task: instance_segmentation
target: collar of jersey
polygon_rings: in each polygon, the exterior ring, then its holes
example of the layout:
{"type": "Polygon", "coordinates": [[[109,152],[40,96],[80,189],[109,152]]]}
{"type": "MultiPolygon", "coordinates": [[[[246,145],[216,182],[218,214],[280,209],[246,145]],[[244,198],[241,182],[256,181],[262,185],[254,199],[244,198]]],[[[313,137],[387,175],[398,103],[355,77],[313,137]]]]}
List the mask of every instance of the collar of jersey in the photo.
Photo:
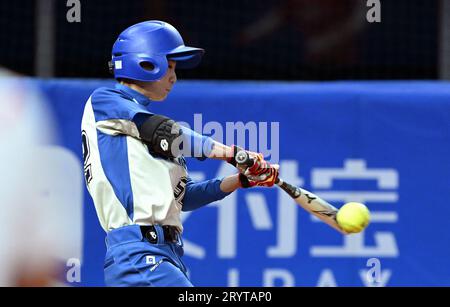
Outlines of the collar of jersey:
{"type": "Polygon", "coordinates": [[[115,88],[119,90],[136,102],[142,105],[146,106],[152,101],[144,95],[134,90],[129,87],[122,84],[117,84],[116,83],[115,88]]]}

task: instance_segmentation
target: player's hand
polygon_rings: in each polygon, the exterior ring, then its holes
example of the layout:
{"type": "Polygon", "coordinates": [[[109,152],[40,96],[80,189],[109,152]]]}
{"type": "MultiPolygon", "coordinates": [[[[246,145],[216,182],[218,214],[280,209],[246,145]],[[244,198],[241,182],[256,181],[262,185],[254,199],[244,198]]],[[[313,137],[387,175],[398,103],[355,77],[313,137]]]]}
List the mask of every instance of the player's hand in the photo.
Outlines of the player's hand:
{"type": "Polygon", "coordinates": [[[239,179],[241,187],[245,188],[256,187],[271,187],[275,184],[279,174],[279,165],[277,164],[272,165],[263,159],[262,162],[258,167],[255,167],[252,171],[250,167],[244,172],[239,174],[239,179]]]}
{"type": "Polygon", "coordinates": [[[240,170],[241,172],[245,171],[245,168],[242,166],[238,165],[238,164],[235,158],[238,152],[243,151],[247,152],[250,158],[251,158],[256,161],[258,159],[258,155],[262,155],[257,153],[245,150],[238,146],[234,145],[231,146],[232,150],[232,156],[227,159],[228,164],[229,163],[240,170]]]}
{"type": "Polygon", "coordinates": [[[254,162],[252,166],[248,167],[238,164],[235,158],[238,152],[243,151],[243,149],[235,145],[232,146],[233,156],[226,160],[238,169],[240,173],[239,180],[241,187],[246,188],[258,186],[270,187],[274,185],[278,177],[278,173],[279,165],[276,164],[272,165],[266,161],[261,153],[257,153],[249,151],[246,151],[248,155],[254,162]]]}

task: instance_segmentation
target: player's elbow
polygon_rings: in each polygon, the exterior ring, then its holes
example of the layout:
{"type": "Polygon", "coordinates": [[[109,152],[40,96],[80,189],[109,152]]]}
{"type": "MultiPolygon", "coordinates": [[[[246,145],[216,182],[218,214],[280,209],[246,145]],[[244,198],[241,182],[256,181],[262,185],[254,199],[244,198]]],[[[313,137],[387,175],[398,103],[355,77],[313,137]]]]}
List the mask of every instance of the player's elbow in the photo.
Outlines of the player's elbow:
{"type": "Polygon", "coordinates": [[[180,146],[182,142],[182,130],[178,124],[171,119],[161,115],[151,115],[141,126],[139,130],[140,138],[149,148],[150,152],[167,158],[178,158],[181,154],[180,146]]]}
{"type": "Polygon", "coordinates": [[[182,207],[182,212],[187,212],[194,211],[197,207],[198,209],[198,203],[196,203],[192,201],[187,197],[185,195],[184,201],[182,207]]]}

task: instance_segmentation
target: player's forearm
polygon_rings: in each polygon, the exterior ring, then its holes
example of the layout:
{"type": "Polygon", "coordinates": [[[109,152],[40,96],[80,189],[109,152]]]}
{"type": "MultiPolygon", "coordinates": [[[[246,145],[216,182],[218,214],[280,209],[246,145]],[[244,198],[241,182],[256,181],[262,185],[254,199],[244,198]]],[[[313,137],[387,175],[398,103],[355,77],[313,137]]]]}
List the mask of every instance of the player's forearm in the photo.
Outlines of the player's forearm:
{"type": "Polygon", "coordinates": [[[184,144],[189,151],[191,156],[198,158],[210,158],[214,159],[225,160],[233,156],[233,152],[232,148],[216,141],[209,137],[200,134],[186,127],[182,127],[183,133],[183,140],[184,144]]]}
{"type": "Polygon", "coordinates": [[[221,183],[220,185],[220,189],[225,193],[229,193],[233,192],[237,189],[240,188],[239,175],[240,174],[236,174],[224,178],[221,183]]]}
{"type": "Polygon", "coordinates": [[[216,141],[213,141],[213,146],[208,156],[210,158],[222,160],[226,160],[234,156],[233,149],[229,146],[225,145],[216,141]]]}
{"type": "Polygon", "coordinates": [[[221,188],[222,182],[226,179],[218,178],[212,179],[199,182],[195,182],[188,178],[185,190],[185,195],[183,201],[183,211],[190,211],[195,210],[208,204],[213,202],[218,201],[229,195],[229,192],[224,192],[221,188]]]}
{"type": "Polygon", "coordinates": [[[190,150],[191,156],[204,158],[208,158],[222,160],[228,160],[232,158],[235,153],[232,147],[228,146],[216,141],[209,137],[200,134],[186,127],[182,127],[185,145],[190,150]]]}

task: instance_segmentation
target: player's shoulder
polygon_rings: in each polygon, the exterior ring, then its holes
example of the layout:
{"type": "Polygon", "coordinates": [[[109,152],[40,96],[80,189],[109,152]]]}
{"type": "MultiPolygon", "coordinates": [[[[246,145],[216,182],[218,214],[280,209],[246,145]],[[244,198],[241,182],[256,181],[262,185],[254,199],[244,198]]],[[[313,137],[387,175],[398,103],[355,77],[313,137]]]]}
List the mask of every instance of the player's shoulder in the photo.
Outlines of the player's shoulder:
{"type": "Polygon", "coordinates": [[[93,104],[105,102],[112,103],[110,102],[125,100],[130,100],[130,98],[125,95],[119,90],[113,87],[101,87],[99,88],[98,88],[93,92],[91,96],[91,100],[93,104]]]}
{"type": "Polygon", "coordinates": [[[147,108],[136,101],[129,95],[118,88],[100,87],[93,92],[90,98],[90,105],[97,121],[113,119],[118,119],[133,120],[138,113],[147,114],[151,114],[147,108]]]}

